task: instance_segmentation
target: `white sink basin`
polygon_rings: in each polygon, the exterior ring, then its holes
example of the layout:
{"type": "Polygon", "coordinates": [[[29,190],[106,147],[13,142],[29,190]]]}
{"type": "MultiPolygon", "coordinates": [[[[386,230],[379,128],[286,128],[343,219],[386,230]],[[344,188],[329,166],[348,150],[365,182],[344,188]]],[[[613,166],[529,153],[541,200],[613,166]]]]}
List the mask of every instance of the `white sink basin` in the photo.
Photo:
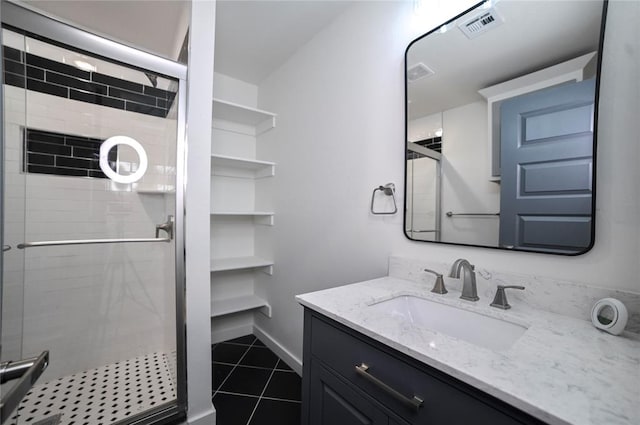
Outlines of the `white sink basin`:
{"type": "Polygon", "coordinates": [[[413,296],[401,296],[370,305],[368,308],[373,311],[389,315],[428,329],[441,333],[484,347],[494,350],[507,350],[523,335],[527,328],[523,326],[481,314],[413,296]]]}

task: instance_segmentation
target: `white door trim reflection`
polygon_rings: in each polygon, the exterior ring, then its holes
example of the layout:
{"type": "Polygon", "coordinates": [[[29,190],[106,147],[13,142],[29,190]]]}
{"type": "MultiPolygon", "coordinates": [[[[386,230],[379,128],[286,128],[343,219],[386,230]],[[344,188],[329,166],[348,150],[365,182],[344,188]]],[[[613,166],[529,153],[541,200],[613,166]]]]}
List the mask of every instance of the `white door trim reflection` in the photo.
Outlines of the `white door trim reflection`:
{"type": "Polygon", "coordinates": [[[112,136],[104,141],[100,147],[100,167],[103,173],[112,180],[118,183],[122,183],[126,184],[136,182],[142,178],[146,172],[148,165],[148,158],[146,152],[141,144],[133,138],[126,136],[112,136]],[[139,159],[139,164],[136,171],[128,175],[122,175],[113,170],[109,165],[108,153],[116,145],[125,145],[134,149],[138,155],[139,159]]]}

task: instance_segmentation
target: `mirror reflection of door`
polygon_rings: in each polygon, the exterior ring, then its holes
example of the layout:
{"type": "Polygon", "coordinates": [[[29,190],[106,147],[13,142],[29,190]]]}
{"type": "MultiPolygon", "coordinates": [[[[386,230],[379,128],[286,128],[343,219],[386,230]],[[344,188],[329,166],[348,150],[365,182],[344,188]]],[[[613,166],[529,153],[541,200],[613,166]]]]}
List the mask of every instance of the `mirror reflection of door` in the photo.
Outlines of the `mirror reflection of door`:
{"type": "MultiPolygon", "coordinates": [[[[412,42],[406,50],[406,126],[405,235],[412,240],[470,245],[558,254],[576,255],[589,251],[594,239],[594,177],[593,149],[596,139],[598,83],[606,1],[501,1],[481,3],[412,42]],[[566,86],[584,87],[581,92],[572,91],[564,103],[580,103],[583,95],[590,99],[590,105],[582,108],[557,110],[555,114],[522,111],[530,131],[541,131],[540,141],[523,140],[526,150],[507,145],[520,139],[502,135],[503,111],[519,99],[566,86]],[[415,160],[415,146],[430,149],[429,142],[433,142],[438,129],[438,182],[421,171],[422,159],[415,160]],[[437,202],[424,196],[433,186],[438,188],[437,202]],[[433,220],[425,222],[427,210],[432,212],[433,220]],[[546,151],[555,151],[540,159],[534,159],[546,151]],[[530,186],[515,189],[525,182],[530,186]],[[429,238],[425,230],[433,231],[429,238]]],[[[548,112],[556,107],[551,104],[542,108],[548,112]]],[[[548,95],[558,101],[560,95],[548,95]]]]}
{"type": "Polygon", "coordinates": [[[591,243],[593,117],[594,107],[595,79],[566,84],[515,97],[501,104],[501,169],[502,179],[500,201],[500,246],[521,249],[568,253],[581,252],[591,243]]]}

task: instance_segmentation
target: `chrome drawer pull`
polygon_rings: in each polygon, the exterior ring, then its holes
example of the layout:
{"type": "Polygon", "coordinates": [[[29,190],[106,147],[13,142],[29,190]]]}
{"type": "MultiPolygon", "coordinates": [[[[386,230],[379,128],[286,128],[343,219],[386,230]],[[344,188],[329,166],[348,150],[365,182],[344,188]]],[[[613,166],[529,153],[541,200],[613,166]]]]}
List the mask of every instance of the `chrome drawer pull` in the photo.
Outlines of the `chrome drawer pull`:
{"type": "Polygon", "coordinates": [[[355,365],[356,373],[357,373],[385,391],[392,396],[398,400],[408,405],[417,411],[421,407],[424,402],[423,399],[415,395],[411,398],[407,397],[388,385],[372,375],[368,372],[369,366],[364,363],[360,365],[355,365]]]}

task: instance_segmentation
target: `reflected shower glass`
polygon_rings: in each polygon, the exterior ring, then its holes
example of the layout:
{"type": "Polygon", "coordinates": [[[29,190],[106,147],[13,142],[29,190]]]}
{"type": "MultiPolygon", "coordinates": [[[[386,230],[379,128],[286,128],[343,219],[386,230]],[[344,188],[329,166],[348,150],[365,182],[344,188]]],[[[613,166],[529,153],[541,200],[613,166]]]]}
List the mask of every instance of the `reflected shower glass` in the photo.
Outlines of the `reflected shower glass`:
{"type": "Polygon", "coordinates": [[[409,196],[406,200],[405,229],[406,234],[412,239],[424,241],[440,241],[440,182],[441,166],[438,152],[411,142],[408,146],[406,165],[406,185],[409,196]]]}

